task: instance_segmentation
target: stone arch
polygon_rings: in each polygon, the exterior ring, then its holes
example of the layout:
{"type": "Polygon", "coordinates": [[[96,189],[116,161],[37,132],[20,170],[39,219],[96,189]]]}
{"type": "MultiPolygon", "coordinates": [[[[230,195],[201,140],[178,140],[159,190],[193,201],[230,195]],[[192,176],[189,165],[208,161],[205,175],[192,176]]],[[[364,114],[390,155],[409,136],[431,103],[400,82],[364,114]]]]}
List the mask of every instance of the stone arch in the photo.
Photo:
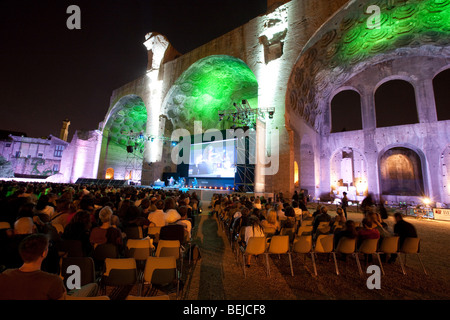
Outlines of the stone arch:
{"type": "Polygon", "coordinates": [[[370,1],[366,0],[358,0],[347,3],[316,32],[303,48],[292,70],[288,83],[286,95],[286,113],[297,113],[307,123],[319,133],[327,115],[326,106],[320,102],[328,99],[332,92],[353,76],[364,70],[369,66],[381,62],[404,57],[417,55],[450,57],[450,20],[447,13],[450,8],[450,1],[422,0],[412,0],[405,4],[403,1],[388,2],[383,0],[370,1]],[[367,22],[370,16],[364,10],[370,5],[379,6],[381,13],[379,28],[368,28],[367,22]]]}
{"type": "Polygon", "coordinates": [[[450,102],[450,92],[448,89],[448,85],[450,82],[450,66],[447,66],[438,72],[433,78],[433,87],[435,99],[437,117],[438,121],[445,120],[450,120],[450,108],[448,107],[450,102]]]}
{"type": "Polygon", "coordinates": [[[377,85],[374,95],[376,118],[377,127],[386,127],[400,125],[417,123],[419,122],[415,90],[414,85],[410,82],[400,77],[394,77],[389,79],[385,79],[377,85]],[[393,117],[392,114],[402,114],[402,117],[393,117]]]}
{"type": "Polygon", "coordinates": [[[330,187],[333,193],[339,197],[342,197],[342,191],[347,191],[349,199],[355,199],[359,196],[363,196],[368,194],[368,171],[366,158],[362,152],[355,148],[349,147],[340,148],[335,151],[330,158],[330,187]]]}
{"type": "Polygon", "coordinates": [[[241,103],[244,99],[249,104],[251,108],[257,108],[258,104],[258,84],[255,75],[245,62],[237,58],[226,55],[212,55],[199,60],[190,66],[175,82],[167,94],[163,102],[163,113],[169,118],[173,125],[174,129],[181,128],[186,129],[193,133],[193,125],[194,121],[202,121],[202,129],[216,128],[219,129],[219,110],[233,110],[233,103],[241,103]]]}
{"type": "Polygon", "coordinates": [[[114,179],[125,179],[130,178],[130,171],[132,180],[141,180],[142,167],[144,159],[144,151],[148,141],[146,133],[147,121],[147,110],[142,98],[134,94],[130,94],[122,97],[112,106],[106,115],[101,130],[103,135],[102,148],[100,159],[99,176],[106,177],[106,168],[114,168],[114,179]]]}
{"type": "Polygon", "coordinates": [[[424,154],[417,148],[408,144],[395,144],[387,147],[380,151],[378,159],[378,163],[380,187],[380,194],[384,196],[394,196],[419,197],[428,194],[427,189],[426,159],[424,154]]]}

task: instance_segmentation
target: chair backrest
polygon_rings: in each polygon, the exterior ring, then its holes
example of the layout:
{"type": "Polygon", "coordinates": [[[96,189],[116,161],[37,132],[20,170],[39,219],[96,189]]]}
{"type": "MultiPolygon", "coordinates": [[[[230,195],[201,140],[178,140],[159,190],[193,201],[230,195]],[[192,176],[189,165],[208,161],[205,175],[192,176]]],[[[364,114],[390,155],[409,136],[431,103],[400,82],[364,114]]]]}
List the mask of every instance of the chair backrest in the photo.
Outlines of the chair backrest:
{"type": "Polygon", "coordinates": [[[185,238],[185,228],[183,225],[177,224],[171,224],[173,225],[168,225],[161,228],[159,236],[160,241],[161,240],[177,240],[181,243],[183,243],[185,238]]]}
{"type": "Polygon", "coordinates": [[[152,237],[154,240],[154,242],[158,242],[159,240],[159,236],[161,228],[162,227],[150,226],[149,225],[147,232],[148,236],[152,237]]]}
{"type": "Polygon", "coordinates": [[[128,226],[130,227],[126,227],[124,231],[127,236],[127,239],[141,239],[143,238],[143,234],[142,227],[138,226],[128,226]]]}
{"type": "Polygon", "coordinates": [[[153,239],[129,239],[128,241],[127,239],[126,249],[127,247],[126,253],[127,257],[133,258],[137,260],[145,260],[149,257],[151,252],[154,248],[153,243],[153,239]]]}
{"type": "Polygon", "coordinates": [[[272,227],[265,227],[264,230],[264,234],[267,236],[271,236],[275,234],[276,232],[276,228],[272,227]]]}
{"type": "Polygon", "coordinates": [[[80,269],[80,285],[82,286],[86,285],[90,283],[94,283],[96,279],[95,272],[95,268],[93,259],[89,257],[67,257],[61,259],[61,266],[60,275],[63,279],[64,284],[67,285],[67,280],[73,273],[73,271],[68,270],[69,266],[78,266],[80,269]]]}
{"type": "Polygon", "coordinates": [[[170,300],[170,297],[167,295],[152,296],[146,297],[138,296],[128,295],[125,300],[170,300]]]}
{"type": "Polygon", "coordinates": [[[289,241],[291,244],[294,240],[295,236],[295,228],[282,228],[280,232],[280,235],[285,235],[289,236],[289,241]]]}
{"type": "Polygon", "coordinates": [[[67,253],[67,257],[83,257],[84,255],[82,246],[82,242],[79,240],[66,240],[66,239],[62,241],[60,246],[59,251],[67,253]]]}
{"type": "Polygon", "coordinates": [[[0,229],[10,229],[11,227],[10,223],[8,222],[0,222],[0,229]]]}
{"type": "Polygon", "coordinates": [[[170,283],[177,279],[177,269],[176,258],[172,256],[166,257],[148,257],[145,266],[143,280],[147,282],[154,284],[158,284],[162,285],[170,283]]]}
{"type": "Polygon", "coordinates": [[[328,253],[333,251],[333,248],[334,234],[328,234],[326,235],[319,235],[316,240],[314,251],[320,253],[328,253]]]}
{"type": "Polygon", "coordinates": [[[66,300],[112,300],[108,297],[110,296],[101,296],[85,297],[81,297],[66,295],[65,301],[66,300]]]}
{"type": "Polygon", "coordinates": [[[265,252],[266,248],[266,238],[264,237],[250,237],[247,244],[245,252],[246,254],[255,255],[263,254],[265,252]]]}
{"type": "Polygon", "coordinates": [[[305,226],[313,226],[313,220],[309,220],[310,219],[306,220],[303,220],[303,223],[301,223],[305,226]]]}
{"type": "Polygon", "coordinates": [[[307,235],[311,234],[311,233],[313,230],[313,226],[311,225],[303,225],[299,227],[297,234],[298,236],[307,235]]]}
{"type": "Polygon", "coordinates": [[[116,245],[109,243],[105,243],[107,244],[102,244],[97,246],[94,250],[93,255],[94,260],[103,261],[107,258],[112,258],[110,259],[118,258],[119,256],[118,249],[116,245]]]}
{"type": "Polygon", "coordinates": [[[323,228],[329,226],[330,222],[326,221],[324,222],[319,222],[319,224],[318,228],[323,228]]]}
{"type": "Polygon", "coordinates": [[[103,274],[105,284],[110,285],[116,286],[131,285],[136,283],[137,279],[137,275],[136,260],[133,258],[116,259],[106,258],[105,261],[105,270],[103,274]]]}
{"type": "Polygon", "coordinates": [[[161,240],[158,242],[158,246],[156,252],[156,257],[163,257],[174,256],[177,260],[180,256],[180,241],[176,240],[161,240]]]}
{"type": "Polygon", "coordinates": [[[405,253],[417,253],[419,252],[419,248],[420,238],[416,238],[408,237],[406,238],[405,238],[402,245],[400,249],[400,252],[405,253]]]}
{"type": "Polygon", "coordinates": [[[384,237],[381,242],[380,249],[379,251],[385,253],[390,254],[399,252],[398,251],[399,236],[392,236],[390,237],[384,237]]]}
{"type": "Polygon", "coordinates": [[[345,237],[342,237],[339,241],[338,245],[337,246],[336,251],[342,253],[347,254],[354,253],[356,248],[356,238],[353,239],[345,237]]]}
{"type": "Polygon", "coordinates": [[[293,252],[300,253],[308,253],[311,251],[312,247],[312,235],[306,235],[304,236],[299,236],[293,245],[293,252]]]}
{"type": "Polygon", "coordinates": [[[64,228],[62,224],[58,223],[52,222],[52,226],[56,229],[59,234],[63,234],[64,232],[64,228]]]}
{"type": "Polygon", "coordinates": [[[366,254],[373,254],[377,252],[377,248],[379,239],[364,239],[359,248],[359,252],[366,254]]]}
{"type": "Polygon", "coordinates": [[[287,235],[280,236],[282,235],[278,236],[272,236],[270,244],[268,249],[268,253],[279,254],[287,253],[289,249],[289,236],[287,235]]]}

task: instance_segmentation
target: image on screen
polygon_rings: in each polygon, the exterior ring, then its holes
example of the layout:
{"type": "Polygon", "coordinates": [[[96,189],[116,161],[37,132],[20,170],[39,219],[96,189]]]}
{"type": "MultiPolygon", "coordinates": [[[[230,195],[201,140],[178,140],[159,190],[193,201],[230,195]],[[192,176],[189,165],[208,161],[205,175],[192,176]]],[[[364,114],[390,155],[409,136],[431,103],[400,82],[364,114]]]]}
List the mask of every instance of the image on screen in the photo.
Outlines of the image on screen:
{"type": "Polygon", "coordinates": [[[235,139],[194,144],[191,145],[190,153],[189,172],[189,177],[233,178],[235,176],[236,168],[235,139]]]}

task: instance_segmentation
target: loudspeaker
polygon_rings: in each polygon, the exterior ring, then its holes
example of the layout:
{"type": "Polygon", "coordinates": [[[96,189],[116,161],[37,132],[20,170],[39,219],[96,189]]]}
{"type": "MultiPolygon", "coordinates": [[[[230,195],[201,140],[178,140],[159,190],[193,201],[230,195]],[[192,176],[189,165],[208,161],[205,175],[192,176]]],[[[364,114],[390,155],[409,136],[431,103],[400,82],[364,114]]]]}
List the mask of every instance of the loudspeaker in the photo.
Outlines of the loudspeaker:
{"type": "Polygon", "coordinates": [[[127,146],[127,152],[129,153],[133,153],[133,146],[127,146]]]}

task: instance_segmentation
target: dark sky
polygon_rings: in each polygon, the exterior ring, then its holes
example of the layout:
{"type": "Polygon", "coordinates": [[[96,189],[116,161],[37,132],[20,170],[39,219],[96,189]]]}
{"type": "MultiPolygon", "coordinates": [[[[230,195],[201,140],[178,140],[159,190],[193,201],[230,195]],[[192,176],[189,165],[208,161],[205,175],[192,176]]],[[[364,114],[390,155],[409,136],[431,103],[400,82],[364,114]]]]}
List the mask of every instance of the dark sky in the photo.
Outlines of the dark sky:
{"type": "Polygon", "coordinates": [[[181,53],[186,53],[207,42],[245,23],[266,11],[266,0],[149,0],[91,0],[87,1],[45,0],[22,1],[14,0],[1,0],[0,7],[0,129],[25,132],[29,137],[59,136],[63,118],[70,118],[69,140],[76,130],[96,130],[108,110],[110,97],[113,90],[145,74],[147,62],[147,53],[143,44],[145,33],[156,31],[166,35],[174,47],[181,53]],[[66,26],[66,21],[70,15],[65,11],[69,5],[78,5],[81,10],[81,30],[69,30],[66,26]]]}

